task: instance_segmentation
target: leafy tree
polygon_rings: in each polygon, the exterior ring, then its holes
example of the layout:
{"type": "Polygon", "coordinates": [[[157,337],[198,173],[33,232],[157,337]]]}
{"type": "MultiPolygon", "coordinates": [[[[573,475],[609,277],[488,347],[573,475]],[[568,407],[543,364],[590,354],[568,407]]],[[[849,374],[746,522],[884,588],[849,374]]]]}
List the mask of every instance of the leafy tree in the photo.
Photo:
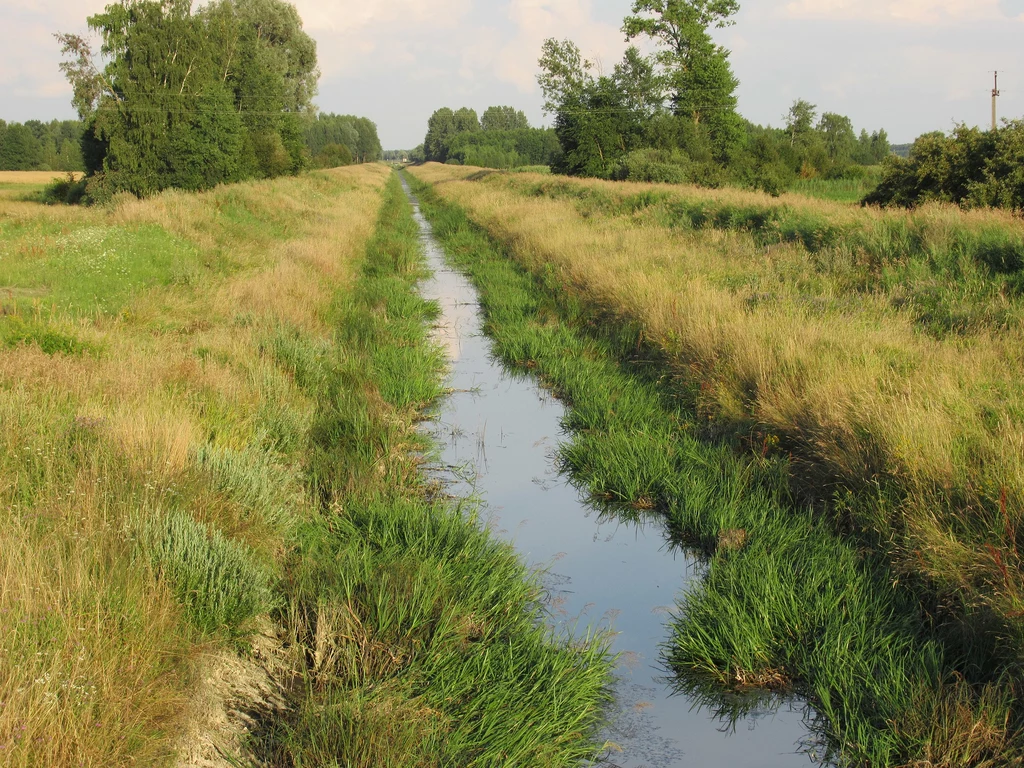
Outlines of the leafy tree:
{"type": "Polygon", "coordinates": [[[562,152],[555,130],[526,128],[503,131],[493,130],[466,132],[457,135],[450,141],[448,162],[476,166],[498,168],[512,168],[528,165],[552,165],[562,152]]]}
{"type": "Polygon", "coordinates": [[[593,66],[591,62],[583,58],[577,45],[570,40],[557,41],[550,37],[542,44],[542,53],[538,63],[541,70],[537,80],[545,100],[543,107],[545,114],[553,114],[579,107],[584,100],[586,91],[593,85],[594,79],[590,72],[593,66]]]}
{"type": "Polygon", "coordinates": [[[42,148],[39,141],[30,129],[24,125],[13,123],[0,130],[0,169],[17,171],[30,170],[36,167],[42,159],[42,148]]]}
{"type": "Polygon", "coordinates": [[[828,155],[833,165],[842,166],[849,164],[856,148],[856,137],[851,121],[848,117],[833,113],[823,113],[817,129],[821,135],[828,155]]]}
{"type": "Polygon", "coordinates": [[[530,127],[525,113],[510,106],[490,106],[483,114],[481,118],[481,126],[483,131],[504,131],[526,129],[530,127]]]}
{"type": "Polygon", "coordinates": [[[445,107],[435,111],[428,120],[428,130],[424,142],[425,159],[429,161],[443,162],[447,161],[449,140],[458,132],[454,111],[449,108],[445,107]]]}
{"type": "Polygon", "coordinates": [[[649,119],[661,111],[665,103],[664,79],[657,74],[655,62],[641,54],[635,46],[630,46],[625,53],[623,61],[615,66],[613,77],[623,96],[625,107],[642,118],[649,119]]]}
{"type": "Polygon", "coordinates": [[[376,124],[366,118],[356,117],[352,119],[357,136],[356,146],[352,150],[353,157],[362,163],[374,162],[379,159],[382,151],[376,124]]]}
{"type": "Polygon", "coordinates": [[[728,63],[729,52],[711,39],[709,30],[733,25],[731,18],[739,9],[738,0],[634,0],[631,16],[625,17],[623,29],[628,41],[645,35],[659,47],[656,58],[668,89],[675,114],[706,126],[719,158],[725,159],[741,138],[741,120],[736,112],[737,100],[735,94],[738,83],[728,63]]]}
{"type": "Polygon", "coordinates": [[[354,123],[354,119],[348,116],[337,115],[332,113],[321,113],[315,116],[310,116],[304,124],[304,135],[307,148],[311,155],[315,157],[321,154],[326,146],[333,144],[346,146],[353,157],[357,153],[353,150],[358,147],[359,133],[354,123]]]}
{"type": "Polygon", "coordinates": [[[544,42],[539,63],[541,71],[537,78],[545,100],[544,111],[555,114],[555,128],[563,153],[556,171],[577,175],[608,177],[616,166],[617,156],[627,151],[616,124],[625,114],[624,97],[611,77],[595,79],[591,73],[592,64],[583,58],[577,45],[569,40],[548,39],[544,42]]]}
{"type": "Polygon", "coordinates": [[[802,99],[798,99],[794,102],[789,111],[784,117],[787,132],[790,138],[790,147],[796,147],[799,142],[810,134],[814,127],[817,107],[802,99]]]}
{"type": "Polygon", "coordinates": [[[89,41],[77,35],[58,35],[67,59],[61,66],[73,87],[73,102],[86,123],[81,139],[83,159],[97,194],[124,190],[143,196],[171,185],[200,190],[221,182],[298,172],[306,161],[299,114],[310,109],[317,76],[314,41],[304,33],[295,8],[281,0],[216,0],[194,12],[191,0],[120,0],[88,19],[89,28],[99,34],[104,65],[100,68],[89,41]]]}
{"type": "Polygon", "coordinates": [[[475,110],[464,107],[457,110],[454,114],[454,130],[455,134],[466,132],[472,132],[481,130],[481,126],[480,121],[475,110]]]}

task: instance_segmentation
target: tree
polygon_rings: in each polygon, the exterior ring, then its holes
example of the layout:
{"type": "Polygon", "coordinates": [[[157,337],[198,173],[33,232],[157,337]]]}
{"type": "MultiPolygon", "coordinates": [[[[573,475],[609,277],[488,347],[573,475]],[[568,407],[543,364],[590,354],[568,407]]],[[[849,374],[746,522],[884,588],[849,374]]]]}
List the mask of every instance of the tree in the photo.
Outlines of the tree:
{"type": "Polygon", "coordinates": [[[739,84],[728,63],[729,52],[711,39],[709,29],[733,25],[731,18],[739,9],[738,0],[634,0],[631,16],[625,18],[623,28],[627,41],[643,36],[650,38],[660,48],[655,56],[667,85],[675,114],[706,126],[718,156],[724,159],[741,138],[741,121],[736,112],[737,100],[734,93],[739,84]]]}
{"type": "Polygon", "coordinates": [[[790,147],[796,147],[799,141],[812,131],[817,113],[817,107],[802,99],[798,99],[793,104],[788,112],[783,118],[790,138],[790,147]]]}
{"type": "Polygon", "coordinates": [[[545,99],[543,107],[545,114],[555,114],[580,105],[588,88],[593,85],[593,77],[590,73],[592,63],[582,58],[580,50],[576,44],[570,40],[557,40],[550,38],[545,40],[542,46],[542,54],[538,62],[541,71],[536,78],[545,99]]]}
{"type": "Polygon", "coordinates": [[[443,162],[447,160],[449,140],[457,133],[455,114],[450,108],[445,107],[435,111],[428,120],[428,130],[424,142],[425,160],[430,161],[443,162]]]}
{"type": "Polygon", "coordinates": [[[856,148],[856,136],[850,118],[836,113],[823,113],[817,129],[823,139],[829,158],[834,166],[841,166],[848,165],[852,159],[856,148]]]}
{"type": "Polygon", "coordinates": [[[73,102],[86,123],[81,139],[82,154],[94,188],[106,194],[121,190],[144,196],[171,185],[198,190],[236,179],[294,173],[303,167],[306,155],[299,115],[310,110],[317,76],[314,42],[303,31],[295,8],[282,0],[217,0],[193,12],[192,0],[120,0],[88,19],[89,28],[100,35],[104,64],[101,68],[88,40],[76,35],[58,35],[67,60],[60,66],[73,86],[73,102]]]}
{"type": "Polygon", "coordinates": [[[42,148],[39,141],[27,126],[15,123],[7,126],[0,131],[0,170],[8,170],[17,171],[30,170],[36,167],[42,159],[42,148]]]}
{"type": "Polygon", "coordinates": [[[662,110],[665,102],[664,81],[656,72],[656,65],[651,59],[644,57],[636,47],[630,46],[625,53],[623,61],[615,66],[613,77],[621,91],[627,108],[645,119],[649,119],[662,110]]]}
{"type": "Polygon", "coordinates": [[[525,129],[530,127],[525,113],[510,106],[493,106],[485,110],[481,119],[481,126],[483,131],[503,131],[525,129]]]}
{"type": "Polygon", "coordinates": [[[464,107],[457,110],[454,114],[454,130],[455,134],[466,132],[473,132],[481,130],[481,125],[475,110],[464,107]]]}

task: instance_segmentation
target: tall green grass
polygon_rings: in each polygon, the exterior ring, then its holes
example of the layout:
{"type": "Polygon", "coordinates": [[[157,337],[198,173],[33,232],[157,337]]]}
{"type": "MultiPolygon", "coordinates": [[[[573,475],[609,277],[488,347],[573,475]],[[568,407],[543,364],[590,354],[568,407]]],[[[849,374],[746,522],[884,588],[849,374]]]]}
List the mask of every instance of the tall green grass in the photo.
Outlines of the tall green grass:
{"type": "Polygon", "coordinates": [[[603,639],[556,637],[547,629],[539,585],[509,546],[494,539],[469,511],[442,500],[428,500],[415,454],[430,447],[413,426],[424,406],[442,394],[443,354],[426,335],[438,308],[416,296],[415,285],[425,272],[411,210],[396,176],[388,186],[378,225],[354,290],[339,293],[331,312],[334,336],[331,346],[312,346],[297,339],[277,338],[269,349],[319,405],[310,432],[307,467],[308,482],[322,504],[320,516],[303,524],[286,579],[287,608],[281,614],[304,658],[290,715],[260,731],[253,745],[258,756],[272,764],[296,766],[574,766],[597,756],[611,664],[603,639]]]}
{"type": "Polygon", "coordinates": [[[488,331],[506,362],[537,371],[571,406],[566,425],[574,431],[560,454],[575,480],[623,515],[654,507],[664,513],[674,537],[697,546],[706,555],[706,575],[680,602],[666,656],[682,688],[726,707],[726,691],[760,685],[789,688],[806,696],[824,719],[824,734],[837,763],[882,766],[928,761],[936,765],[1000,765],[1021,755],[1010,717],[1010,694],[984,650],[965,647],[939,625],[882,560],[789,496],[784,459],[741,455],[726,443],[710,440],[653,350],[645,348],[639,330],[603,313],[602,308],[581,306],[552,273],[529,275],[515,265],[515,258],[424,185],[414,180],[424,210],[453,261],[472,276],[480,291],[488,331]]]}

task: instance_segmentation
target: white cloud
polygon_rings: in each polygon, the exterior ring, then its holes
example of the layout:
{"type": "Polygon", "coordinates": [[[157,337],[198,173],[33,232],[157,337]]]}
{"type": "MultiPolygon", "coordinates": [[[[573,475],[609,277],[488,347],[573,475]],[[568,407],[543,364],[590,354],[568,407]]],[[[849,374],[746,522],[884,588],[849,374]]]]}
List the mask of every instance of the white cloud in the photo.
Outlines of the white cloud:
{"type": "Polygon", "coordinates": [[[814,18],[834,20],[897,21],[918,24],[937,24],[961,21],[981,21],[1005,17],[1000,8],[1000,0],[794,0],[786,3],[783,10],[786,16],[797,18],[814,18]]]}
{"type": "Polygon", "coordinates": [[[621,31],[614,25],[595,21],[592,0],[510,0],[507,15],[514,31],[511,39],[499,47],[481,50],[481,46],[476,46],[466,53],[475,60],[487,66],[500,81],[512,84],[522,93],[533,93],[536,89],[537,62],[543,41],[548,38],[571,38],[579,45],[585,57],[601,64],[608,70],[620,57],[626,46],[621,31]]]}
{"type": "Polygon", "coordinates": [[[317,40],[319,65],[325,75],[353,74],[363,67],[368,54],[380,51],[397,62],[409,63],[408,40],[437,32],[451,34],[463,21],[472,8],[472,0],[339,0],[293,0],[303,21],[305,30],[317,40]]]}

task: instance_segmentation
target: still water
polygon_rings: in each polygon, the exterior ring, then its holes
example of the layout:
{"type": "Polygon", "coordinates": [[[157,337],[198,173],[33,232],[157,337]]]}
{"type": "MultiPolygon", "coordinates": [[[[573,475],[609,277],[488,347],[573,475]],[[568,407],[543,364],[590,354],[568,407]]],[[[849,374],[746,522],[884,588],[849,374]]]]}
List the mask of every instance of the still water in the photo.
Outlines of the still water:
{"type": "Polygon", "coordinates": [[[672,680],[661,664],[659,649],[667,640],[671,610],[691,579],[700,578],[698,565],[687,553],[670,546],[663,525],[655,519],[639,523],[610,518],[593,508],[558,470],[555,458],[565,408],[532,378],[507,369],[492,355],[490,341],[484,336],[476,291],[466,278],[446,265],[443,253],[410,192],[432,276],[421,286],[421,294],[441,305],[436,337],[449,353],[451,395],[440,404],[427,428],[441,448],[434,471],[454,497],[478,496],[482,503],[482,517],[500,537],[513,543],[528,564],[545,570],[543,581],[549,593],[554,622],[580,636],[593,626],[614,631],[613,651],[622,655],[615,687],[616,704],[612,725],[603,736],[623,750],[609,752],[606,765],[624,768],[672,768],[680,766],[747,768],[805,768],[813,764],[806,747],[809,737],[805,706],[799,702],[767,701],[734,723],[685,696],[673,694],[672,680]]]}

